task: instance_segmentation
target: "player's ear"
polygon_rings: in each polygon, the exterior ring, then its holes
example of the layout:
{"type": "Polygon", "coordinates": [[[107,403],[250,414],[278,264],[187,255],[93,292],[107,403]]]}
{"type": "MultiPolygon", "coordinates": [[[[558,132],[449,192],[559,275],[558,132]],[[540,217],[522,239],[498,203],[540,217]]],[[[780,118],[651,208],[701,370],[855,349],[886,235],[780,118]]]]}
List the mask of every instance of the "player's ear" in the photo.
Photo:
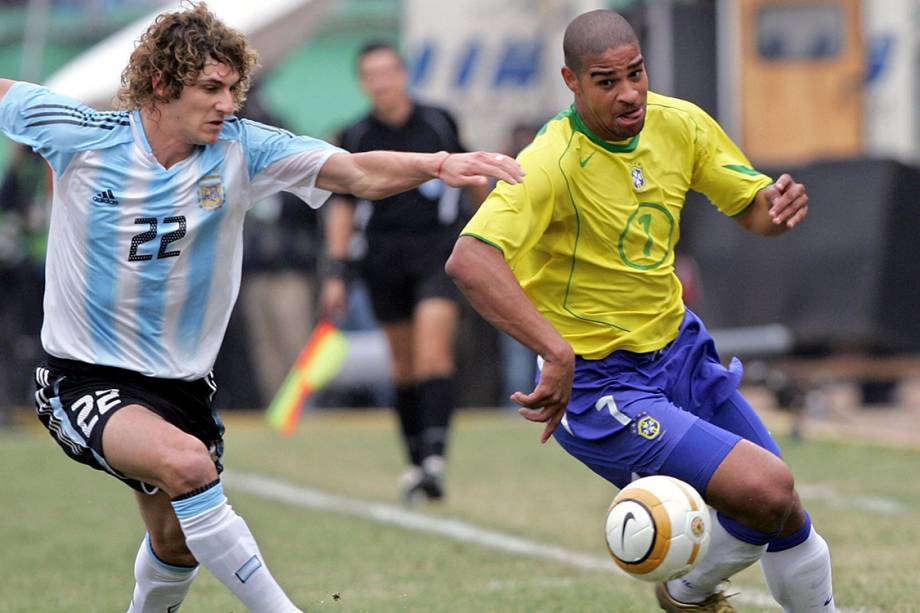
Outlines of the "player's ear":
{"type": "Polygon", "coordinates": [[[580,89],[577,76],[568,66],[563,66],[561,70],[562,77],[567,87],[576,95],[580,94],[580,89]]]}
{"type": "Polygon", "coordinates": [[[165,89],[163,86],[163,81],[161,73],[157,73],[152,76],[152,89],[154,94],[156,98],[161,99],[166,99],[165,89]]]}

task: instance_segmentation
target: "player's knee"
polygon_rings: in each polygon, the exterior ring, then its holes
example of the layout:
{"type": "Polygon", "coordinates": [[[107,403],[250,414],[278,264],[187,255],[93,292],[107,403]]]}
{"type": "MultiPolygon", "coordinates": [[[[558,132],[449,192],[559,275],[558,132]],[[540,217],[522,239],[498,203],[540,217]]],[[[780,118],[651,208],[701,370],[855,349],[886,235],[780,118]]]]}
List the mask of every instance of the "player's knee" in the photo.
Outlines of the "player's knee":
{"type": "Polygon", "coordinates": [[[769,488],[765,494],[765,500],[762,513],[764,521],[770,525],[769,532],[775,532],[781,530],[787,519],[791,511],[794,500],[793,496],[792,479],[779,483],[775,483],[769,488]]]}
{"type": "Polygon", "coordinates": [[[799,497],[796,493],[788,515],[780,532],[779,538],[784,538],[793,534],[802,528],[805,524],[807,520],[807,513],[799,497]]]}
{"type": "Polygon", "coordinates": [[[443,378],[453,376],[455,369],[453,356],[441,355],[431,355],[416,362],[413,375],[416,381],[423,381],[436,378],[443,378]]]}
{"type": "Polygon", "coordinates": [[[206,485],[218,477],[213,461],[204,444],[199,440],[192,437],[185,437],[165,453],[161,464],[160,479],[169,495],[176,496],[206,485]]]}
{"type": "Polygon", "coordinates": [[[791,470],[781,462],[778,465],[757,475],[749,486],[750,495],[746,497],[748,503],[745,510],[755,528],[764,532],[772,533],[780,531],[785,523],[795,503],[794,479],[791,470]]]}
{"type": "Polygon", "coordinates": [[[398,365],[394,363],[391,374],[394,385],[399,387],[403,387],[412,385],[416,382],[413,370],[411,364],[407,365],[398,365]]]}

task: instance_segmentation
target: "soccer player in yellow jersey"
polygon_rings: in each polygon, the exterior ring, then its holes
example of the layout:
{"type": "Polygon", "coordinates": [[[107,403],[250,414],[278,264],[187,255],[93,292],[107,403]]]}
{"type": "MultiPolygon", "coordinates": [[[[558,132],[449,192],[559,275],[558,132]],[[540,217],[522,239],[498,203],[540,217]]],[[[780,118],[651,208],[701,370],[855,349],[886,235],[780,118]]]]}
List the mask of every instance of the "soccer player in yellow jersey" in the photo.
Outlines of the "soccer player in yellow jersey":
{"type": "Polygon", "coordinates": [[[830,559],[827,543],[815,532],[795,490],[793,476],[764,425],[737,389],[742,371],[737,359],[724,368],[703,323],[684,306],[673,263],[686,191],[698,190],[743,228],[760,235],[778,235],[795,227],[808,213],[805,187],[786,174],[774,180],[756,171],[713,119],[692,103],[649,92],[641,48],[632,27],[617,13],[598,9],[575,18],[565,31],[562,77],[574,96],[574,105],[551,120],[519,157],[527,176],[519,185],[500,183],[462,233],[446,268],[475,307],[492,323],[538,353],[540,373],[535,390],[512,395],[525,419],[546,423],[541,440],[552,437],[595,472],[621,488],[637,476],[667,474],[693,484],[717,515],[708,556],[685,577],[655,586],[659,604],[666,611],[734,611],[719,585],[759,559],[773,595],[786,611],[834,611],[830,559]]]}

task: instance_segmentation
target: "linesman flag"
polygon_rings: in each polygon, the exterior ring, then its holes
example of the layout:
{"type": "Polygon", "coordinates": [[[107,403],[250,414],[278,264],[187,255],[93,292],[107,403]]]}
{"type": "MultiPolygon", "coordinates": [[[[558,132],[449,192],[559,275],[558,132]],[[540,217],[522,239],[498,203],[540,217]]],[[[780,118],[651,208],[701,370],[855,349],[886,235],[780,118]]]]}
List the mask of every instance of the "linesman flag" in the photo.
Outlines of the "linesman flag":
{"type": "Polygon", "coordinates": [[[316,326],[266,411],[266,419],[271,427],[288,437],[293,433],[307,397],[330,382],[341,370],[348,352],[348,342],[345,336],[337,327],[327,320],[321,320],[316,326]]]}

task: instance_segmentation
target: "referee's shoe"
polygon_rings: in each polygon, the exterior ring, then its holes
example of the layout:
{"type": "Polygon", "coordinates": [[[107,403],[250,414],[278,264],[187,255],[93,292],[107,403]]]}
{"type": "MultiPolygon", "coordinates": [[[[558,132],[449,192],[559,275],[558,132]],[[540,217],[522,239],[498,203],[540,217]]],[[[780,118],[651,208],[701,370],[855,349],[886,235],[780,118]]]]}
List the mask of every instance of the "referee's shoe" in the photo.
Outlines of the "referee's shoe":
{"type": "Polygon", "coordinates": [[[444,498],[444,488],[443,483],[446,464],[442,456],[432,455],[425,458],[420,466],[412,466],[400,477],[399,488],[404,501],[410,503],[423,500],[438,501],[444,498]]]}

